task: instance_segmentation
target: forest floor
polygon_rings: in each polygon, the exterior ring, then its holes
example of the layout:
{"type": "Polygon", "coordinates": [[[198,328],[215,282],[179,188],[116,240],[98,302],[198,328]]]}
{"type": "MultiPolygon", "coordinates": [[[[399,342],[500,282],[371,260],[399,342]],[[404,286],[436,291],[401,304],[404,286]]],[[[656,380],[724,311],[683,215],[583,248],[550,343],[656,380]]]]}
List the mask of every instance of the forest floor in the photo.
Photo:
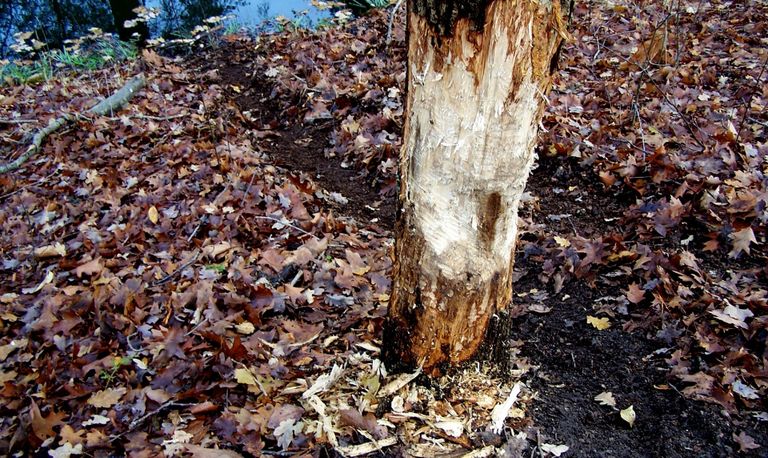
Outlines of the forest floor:
{"type": "Polygon", "coordinates": [[[397,163],[404,114],[405,52],[401,19],[387,46],[387,15],[382,11],[325,31],[298,30],[260,37],[226,36],[179,54],[145,51],[141,60],[87,74],[62,74],[45,83],[0,87],[0,146],[10,161],[26,147],[32,134],[63,113],[75,114],[75,122],[47,139],[41,152],[16,171],[0,176],[0,452],[49,456],[440,456],[688,457],[764,456],[768,447],[768,266],[766,255],[768,188],[768,5],[679,1],[672,17],[635,2],[579,2],[573,18],[572,38],[564,49],[521,212],[514,301],[491,329],[493,364],[481,358],[433,379],[419,373],[390,375],[379,361],[381,330],[390,294],[397,163]],[[120,112],[95,118],[82,113],[140,72],[148,82],[120,112]],[[653,44],[669,25],[666,52],[653,44]],[[497,408],[519,390],[512,408],[497,408]]]}

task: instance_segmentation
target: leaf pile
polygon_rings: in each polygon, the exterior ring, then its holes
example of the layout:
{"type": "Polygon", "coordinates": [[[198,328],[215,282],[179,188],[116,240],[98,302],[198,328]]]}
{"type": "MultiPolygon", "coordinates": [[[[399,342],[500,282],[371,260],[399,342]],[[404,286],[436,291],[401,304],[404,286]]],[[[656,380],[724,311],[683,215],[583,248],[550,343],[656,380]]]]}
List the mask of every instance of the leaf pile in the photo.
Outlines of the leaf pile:
{"type": "MultiPolygon", "coordinates": [[[[559,197],[575,201],[578,208],[562,208],[562,213],[526,221],[520,248],[531,260],[540,262],[540,279],[558,293],[566,282],[576,279],[623,290],[623,294],[606,297],[594,308],[602,314],[625,317],[624,330],[641,329],[670,347],[669,362],[686,395],[719,403],[728,408],[765,409],[768,325],[765,252],[768,193],[766,86],[768,78],[768,44],[765,37],[767,5],[733,5],[728,2],[679,2],[666,12],[655,5],[589,2],[576,5],[572,28],[573,40],[565,47],[541,136],[540,153],[562,161],[548,184],[559,197]],[[590,201],[591,194],[601,195],[602,201],[590,201]],[[666,48],[659,47],[666,35],[666,48]]],[[[396,154],[402,122],[403,66],[402,34],[387,48],[382,39],[386,32],[383,19],[357,27],[331,30],[299,38],[280,35],[260,42],[258,52],[243,60],[253,78],[253,91],[282,101],[279,118],[268,118],[262,125],[327,123],[331,138],[326,157],[342,156],[342,165],[367,170],[371,181],[385,195],[393,190],[396,154]]],[[[530,196],[528,207],[536,209],[538,196],[530,196]]]]}
{"type": "MultiPolygon", "coordinates": [[[[49,136],[42,151],[21,169],[2,178],[0,316],[3,332],[0,348],[1,400],[0,451],[30,453],[44,449],[56,456],[124,452],[132,456],[193,454],[207,456],[251,454],[305,454],[328,447],[346,456],[360,456],[385,448],[407,448],[414,456],[433,456],[438,451],[483,447],[491,418],[501,431],[509,421],[526,426],[524,408],[532,394],[526,389],[499,414],[493,409],[509,395],[507,383],[472,369],[429,389],[412,383],[418,373],[404,379],[390,376],[378,360],[380,331],[390,292],[392,234],[378,226],[340,215],[335,202],[305,174],[274,167],[275,138],[293,142],[279,124],[260,123],[252,113],[241,111],[229,97],[241,88],[226,84],[217,69],[202,70],[146,50],[141,62],[148,82],[125,109],[110,116],[89,118],[83,114],[95,101],[114,92],[137,69],[129,66],[85,75],[70,75],[38,86],[5,87],[0,104],[0,118],[8,120],[0,138],[5,151],[18,151],[30,133],[63,111],[77,119],[70,129],[49,136]]],[[[329,32],[358,47],[343,29],[329,32]]],[[[253,43],[245,37],[232,39],[232,48],[253,43]]],[[[497,444],[502,445],[500,434],[487,433],[497,444]]]]}
{"type": "MultiPolygon", "coordinates": [[[[170,59],[146,51],[141,64],[149,83],[121,113],[91,119],[81,114],[139,70],[131,66],[62,78],[36,86],[2,87],[0,97],[0,147],[6,152],[22,150],[30,133],[65,112],[79,121],[46,141],[44,149],[21,170],[0,177],[0,260],[0,379],[0,451],[106,454],[115,450],[138,456],[186,454],[209,456],[252,454],[318,455],[330,449],[349,457],[385,451],[421,456],[475,449],[521,454],[527,447],[525,410],[536,393],[469,369],[422,386],[414,374],[393,378],[378,361],[381,326],[390,294],[392,233],[375,218],[356,217],[350,196],[334,192],[327,177],[280,167],[288,153],[321,155],[358,176],[384,200],[393,197],[404,107],[405,55],[401,17],[390,46],[385,45],[388,15],[376,12],[345,26],[314,32],[298,30],[255,38],[230,37],[198,58],[170,59]]],[[[680,2],[670,17],[648,4],[581,2],[574,13],[573,41],[565,48],[541,139],[542,166],[554,164],[546,195],[527,195],[519,249],[548,291],[535,291],[536,306],[513,313],[545,313],[557,305],[552,297],[571,281],[617,292],[596,302],[585,318],[593,327],[640,330],[664,342],[674,380],[685,394],[762,415],[767,392],[766,187],[767,126],[765,80],[767,6],[680,2]],[[546,198],[559,203],[560,214],[540,215],[536,209],[546,198]],[[668,24],[668,53],[653,43],[668,24]]],[[[518,357],[511,379],[524,377],[530,363],[518,357]]],[[[565,445],[540,444],[550,453],[565,453],[565,445]]],[[[749,437],[738,438],[744,449],[755,448],[749,437]]],[[[507,351],[517,358],[519,344],[507,351]]]]}
{"type": "MultiPolygon", "coordinates": [[[[564,166],[554,172],[552,186],[564,180],[562,175],[594,172],[605,190],[596,190],[612,200],[608,215],[589,209],[607,223],[605,233],[580,236],[578,220],[566,244],[557,241],[546,224],[529,226],[531,243],[523,249],[543,262],[540,279],[552,282],[555,291],[572,278],[623,289],[623,293],[607,299],[595,309],[610,316],[625,315],[625,330],[642,329],[669,345],[669,365],[686,395],[719,403],[730,410],[741,408],[764,410],[768,384],[766,343],[768,338],[768,304],[766,251],[768,188],[768,113],[765,108],[768,101],[768,42],[765,38],[767,6],[763,3],[744,5],[716,1],[703,3],[681,2],[666,13],[655,4],[579,4],[575,13],[573,42],[565,49],[546,120],[541,154],[560,157],[564,166]],[[669,38],[666,50],[652,53],[649,44],[666,34],[669,38]]],[[[582,189],[560,189],[562,195],[578,197],[582,189]]]]}

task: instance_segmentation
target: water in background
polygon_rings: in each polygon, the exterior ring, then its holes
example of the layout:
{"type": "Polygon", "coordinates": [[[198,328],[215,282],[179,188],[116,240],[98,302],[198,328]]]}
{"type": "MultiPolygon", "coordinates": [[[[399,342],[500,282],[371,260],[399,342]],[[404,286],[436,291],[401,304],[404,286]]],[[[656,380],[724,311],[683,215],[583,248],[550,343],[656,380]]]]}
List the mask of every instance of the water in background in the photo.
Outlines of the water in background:
{"type": "Polygon", "coordinates": [[[172,32],[191,28],[199,24],[207,17],[219,15],[233,16],[230,20],[236,24],[251,30],[271,30],[269,21],[280,16],[293,20],[298,18],[302,27],[314,27],[320,20],[329,16],[328,12],[320,11],[313,7],[309,0],[146,0],[146,7],[158,8],[161,12],[160,20],[156,27],[155,35],[168,35],[172,32]],[[189,21],[178,18],[189,14],[189,21]]]}
{"type": "Polygon", "coordinates": [[[256,26],[265,20],[279,16],[283,16],[289,18],[294,18],[303,11],[308,11],[308,17],[314,23],[329,14],[319,11],[311,6],[309,0],[250,0],[243,5],[238,7],[233,13],[235,16],[235,20],[247,27],[256,26]]]}
{"type": "MultiPolygon", "coordinates": [[[[114,19],[110,5],[122,0],[0,0],[0,57],[14,56],[11,47],[15,41],[14,34],[18,32],[35,32],[35,37],[54,47],[60,47],[64,40],[86,35],[91,27],[96,27],[108,32],[115,32],[114,19]]],[[[160,15],[149,24],[152,36],[171,37],[181,35],[199,25],[208,17],[233,15],[232,23],[258,32],[274,30],[274,21],[270,24],[269,20],[279,16],[295,20],[300,27],[313,27],[331,14],[327,11],[320,11],[312,7],[309,0],[144,0],[147,7],[160,9],[160,15]]]]}

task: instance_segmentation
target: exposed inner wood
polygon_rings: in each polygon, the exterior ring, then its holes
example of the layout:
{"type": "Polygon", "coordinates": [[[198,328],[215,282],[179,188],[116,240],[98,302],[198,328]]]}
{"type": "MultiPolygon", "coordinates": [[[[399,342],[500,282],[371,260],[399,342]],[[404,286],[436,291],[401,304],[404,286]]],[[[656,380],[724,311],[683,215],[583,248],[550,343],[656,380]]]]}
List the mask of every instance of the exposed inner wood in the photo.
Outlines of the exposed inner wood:
{"type": "Polygon", "coordinates": [[[545,94],[550,84],[550,62],[561,39],[558,29],[559,6],[527,0],[500,0],[481,2],[486,8],[479,28],[477,14],[468,17],[455,3],[453,12],[429,10],[432,2],[418,2],[409,14],[409,86],[405,144],[401,157],[401,194],[402,214],[397,230],[395,281],[387,335],[398,361],[411,365],[423,364],[428,369],[445,362],[456,363],[470,358],[482,340],[489,319],[496,310],[507,306],[511,298],[513,253],[517,234],[517,209],[532,163],[538,123],[546,103],[545,94]],[[435,17],[447,18],[452,28],[448,33],[435,25],[435,17]]]}

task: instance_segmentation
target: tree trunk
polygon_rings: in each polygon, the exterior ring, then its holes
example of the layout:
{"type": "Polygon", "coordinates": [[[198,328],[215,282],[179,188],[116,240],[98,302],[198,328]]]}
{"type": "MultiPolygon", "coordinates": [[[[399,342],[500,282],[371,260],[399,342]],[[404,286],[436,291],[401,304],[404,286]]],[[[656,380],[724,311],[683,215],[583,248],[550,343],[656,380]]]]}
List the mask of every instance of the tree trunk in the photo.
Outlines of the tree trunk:
{"type": "Polygon", "coordinates": [[[408,111],[400,168],[400,214],[397,222],[393,294],[384,336],[384,360],[391,366],[410,367],[422,365],[426,371],[436,373],[443,363],[456,364],[471,357],[482,341],[491,315],[509,304],[512,294],[512,276],[517,228],[517,210],[533,161],[538,125],[545,106],[557,52],[566,32],[559,3],[546,0],[410,0],[408,16],[408,111]]]}
{"type": "Polygon", "coordinates": [[[149,37],[149,29],[147,23],[142,21],[131,27],[126,27],[125,22],[131,20],[136,20],[138,15],[134,10],[143,5],[141,0],[110,0],[110,5],[116,30],[121,41],[127,41],[136,40],[142,46],[149,37]]]}

